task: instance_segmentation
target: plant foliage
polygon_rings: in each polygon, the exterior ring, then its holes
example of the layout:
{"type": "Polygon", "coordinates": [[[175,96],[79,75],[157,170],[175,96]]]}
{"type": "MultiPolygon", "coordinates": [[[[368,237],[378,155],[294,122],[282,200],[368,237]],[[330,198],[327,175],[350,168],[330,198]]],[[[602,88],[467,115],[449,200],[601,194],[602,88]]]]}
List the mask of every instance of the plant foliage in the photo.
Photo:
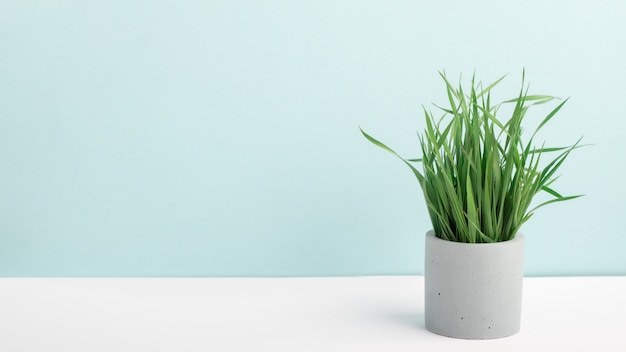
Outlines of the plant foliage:
{"type": "Polygon", "coordinates": [[[580,147],[580,139],[572,145],[563,147],[537,147],[533,144],[536,133],[559,112],[568,99],[561,101],[538,125],[526,143],[522,138],[522,123],[529,108],[535,105],[548,103],[558,98],[545,95],[530,95],[522,73],[522,87],[517,98],[491,105],[491,91],[504,77],[485,87],[473,77],[469,91],[462,88],[460,83],[457,89],[450,83],[445,74],[439,72],[446,85],[449,107],[437,107],[444,112],[440,119],[424,108],[426,127],[419,139],[422,155],[422,159],[404,159],[393,150],[360,129],[362,134],[372,143],[396,155],[411,169],[421,185],[435,234],[440,238],[451,241],[473,243],[490,243],[510,240],[537,209],[549,204],[577,198],[582,195],[563,196],[551,187],[556,178],[555,173],[574,149],[580,147]],[[504,104],[513,104],[512,113],[505,122],[498,117],[498,111],[504,104]],[[532,197],[543,191],[550,195],[550,199],[531,208],[532,197]],[[551,154],[552,158],[545,162],[546,154],[551,154]],[[421,172],[416,166],[417,162],[422,164],[421,172]]]}

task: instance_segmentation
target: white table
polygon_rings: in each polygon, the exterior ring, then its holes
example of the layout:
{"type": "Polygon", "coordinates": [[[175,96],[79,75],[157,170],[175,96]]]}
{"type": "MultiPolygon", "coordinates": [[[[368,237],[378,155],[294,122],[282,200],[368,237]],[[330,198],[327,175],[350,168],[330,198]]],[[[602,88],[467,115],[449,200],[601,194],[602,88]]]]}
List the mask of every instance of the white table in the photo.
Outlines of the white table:
{"type": "Polygon", "coordinates": [[[389,276],[383,277],[295,278],[0,278],[0,352],[75,352],[239,351],[394,351],[534,351],[626,351],[626,277],[525,278],[522,332],[509,338],[479,341],[451,339],[425,331],[423,317],[423,278],[419,276],[389,276]]]}

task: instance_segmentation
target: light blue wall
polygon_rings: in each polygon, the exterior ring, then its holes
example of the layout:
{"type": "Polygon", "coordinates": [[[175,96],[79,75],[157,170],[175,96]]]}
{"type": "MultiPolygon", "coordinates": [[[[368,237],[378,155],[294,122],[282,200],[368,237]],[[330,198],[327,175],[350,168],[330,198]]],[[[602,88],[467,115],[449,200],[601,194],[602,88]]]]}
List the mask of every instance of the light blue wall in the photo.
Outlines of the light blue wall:
{"type": "Polygon", "coordinates": [[[414,274],[422,272],[424,233],[430,228],[418,184],[400,162],[366,142],[358,133],[358,124],[408,156],[418,156],[415,132],[424,128],[420,105],[446,101],[436,70],[445,69],[451,76],[474,71],[487,82],[509,72],[501,98],[508,98],[517,91],[524,66],[533,92],[572,97],[548,131],[554,144],[572,143],[581,133],[594,146],[575,153],[564,168],[559,188],[565,193],[587,193],[586,198],[544,209],[522,228],[527,238],[526,273],[532,275],[626,274],[624,151],[626,79],[626,2],[620,1],[323,1],[138,1],[0,1],[0,276],[218,276],[414,274]]]}

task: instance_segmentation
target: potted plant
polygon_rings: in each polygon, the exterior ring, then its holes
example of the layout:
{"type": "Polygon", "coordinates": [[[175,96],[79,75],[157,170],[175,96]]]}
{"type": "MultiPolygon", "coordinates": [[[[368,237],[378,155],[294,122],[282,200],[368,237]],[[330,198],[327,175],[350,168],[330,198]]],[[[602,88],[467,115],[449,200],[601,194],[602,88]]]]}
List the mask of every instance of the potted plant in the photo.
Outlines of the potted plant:
{"type": "Polygon", "coordinates": [[[551,120],[568,100],[562,101],[543,118],[525,142],[522,124],[529,107],[554,101],[555,97],[543,95],[529,95],[522,73],[522,87],[517,97],[494,105],[491,101],[491,91],[504,77],[485,87],[473,77],[469,89],[464,90],[460,83],[457,89],[449,82],[445,74],[440,72],[446,87],[449,107],[438,107],[444,116],[438,118],[424,108],[426,128],[423,134],[419,135],[422,157],[418,159],[404,159],[393,150],[361,129],[362,134],[372,143],[398,157],[411,169],[422,189],[433,229],[426,234],[425,259],[425,314],[426,328],[435,333],[456,338],[479,339],[499,338],[516,334],[520,328],[523,271],[523,237],[519,232],[520,227],[540,208],[548,204],[574,199],[581,195],[563,196],[552,188],[556,172],[573,150],[581,146],[580,139],[572,145],[564,147],[535,146],[536,133],[551,120]],[[531,206],[534,196],[543,191],[551,198],[535,206],[531,206]],[[506,120],[501,118],[500,108],[508,104],[510,112],[506,120]],[[554,156],[545,163],[546,153],[554,156]],[[421,170],[416,166],[421,162],[421,170]]]}

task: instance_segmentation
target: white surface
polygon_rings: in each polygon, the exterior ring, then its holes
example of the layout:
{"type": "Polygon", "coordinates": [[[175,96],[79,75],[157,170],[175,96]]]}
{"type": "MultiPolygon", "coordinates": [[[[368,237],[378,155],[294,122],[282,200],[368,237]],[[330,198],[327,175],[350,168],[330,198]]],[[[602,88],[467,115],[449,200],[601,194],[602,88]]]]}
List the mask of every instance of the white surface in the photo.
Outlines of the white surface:
{"type": "Polygon", "coordinates": [[[0,278],[0,352],[41,351],[83,352],[110,351],[357,351],[587,351],[626,351],[626,277],[542,278],[526,278],[524,282],[524,298],[521,333],[507,339],[477,341],[452,339],[425,331],[423,315],[423,277],[389,277],[315,278],[272,278],[114,279],[0,278]]]}

